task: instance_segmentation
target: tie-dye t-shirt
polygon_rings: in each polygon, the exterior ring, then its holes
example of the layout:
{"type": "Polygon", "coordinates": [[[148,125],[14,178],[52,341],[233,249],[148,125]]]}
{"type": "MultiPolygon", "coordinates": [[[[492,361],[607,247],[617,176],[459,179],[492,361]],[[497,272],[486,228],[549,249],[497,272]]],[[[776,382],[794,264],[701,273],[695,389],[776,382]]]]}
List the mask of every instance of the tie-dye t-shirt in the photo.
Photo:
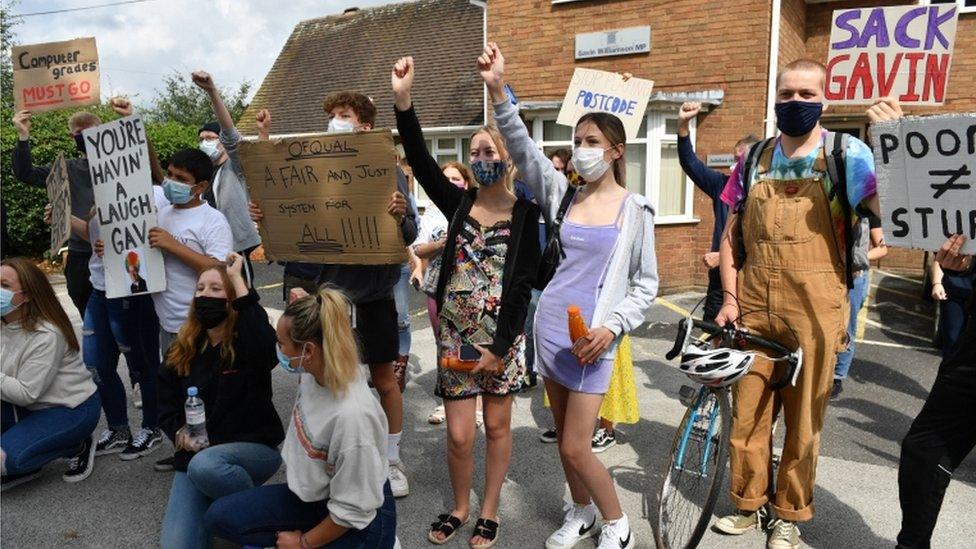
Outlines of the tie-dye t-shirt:
{"type": "MultiPolygon", "coordinates": [[[[862,205],[862,210],[867,211],[866,200],[876,194],[876,183],[873,151],[864,143],[855,137],[849,137],[845,157],[848,201],[853,208],[862,205]]],[[[786,180],[795,179],[804,179],[821,175],[828,197],[833,186],[826,174],[815,173],[813,167],[816,159],[820,152],[820,146],[805,157],[789,159],[782,152],[780,139],[777,139],[770,168],[766,175],[767,178],[786,180]]],[[[742,175],[745,154],[731,173],[721,196],[721,200],[737,211],[744,197],[742,182],[742,175]]],[[[839,198],[835,196],[830,205],[831,213],[838,236],[838,242],[844,242],[844,222],[853,224],[857,219],[845,219],[842,205],[839,198]]],[[[756,183],[757,177],[754,172],[750,187],[756,183]]],[[[820,141],[822,148],[827,131],[825,130],[820,141]]]]}

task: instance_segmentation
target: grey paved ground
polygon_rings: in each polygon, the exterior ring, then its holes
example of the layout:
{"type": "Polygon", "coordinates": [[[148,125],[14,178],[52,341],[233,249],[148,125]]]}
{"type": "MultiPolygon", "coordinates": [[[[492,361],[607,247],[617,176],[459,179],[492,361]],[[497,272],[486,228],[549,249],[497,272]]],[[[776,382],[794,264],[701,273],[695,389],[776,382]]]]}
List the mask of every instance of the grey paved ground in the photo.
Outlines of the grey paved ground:
{"type": "MultiPolygon", "coordinates": [[[[896,485],[899,442],[922,403],[935,376],[939,358],[925,344],[931,325],[931,307],[918,299],[918,285],[914,281],[874,273],[873,297],[862,342],[842,399],[831,404],[822,445],[816,499],[817,518],[802,528],[804,542],[811,547],[892,547],[900,519],[896,485]]],[[[170,450],[168,446],[143,460],[125,463],[112,456],[99,458],[92,478],[76,485],[61,482],[62,465],[49,465],[40,480],[2,494],[0,544],[9,548],[86,547],[150,547],[158,545],[158,532],[169,491],[170,475],[153,472],[152,463],[170,450]]],[[[633,336],[641,417],[639,424],[619,427],[620,445],[600,455],[613,474],[640,547],[653,547],[652,530],[644,511],[644,494],[652,496],[659,489],[665,456],[683,409],[675,397],[685,378],[663,361],[678,313],[660,302],[648,313],[648,322],[633,336]]],[[[398,501],[399,535],[405,548],[427,547],[424,528],[451,502],[445,461],[444,427],[427,425],[425,419],[433,405],[433,343],[420,295],[413,296],[413,353],[405,403],[406,425],[402,448],[411,483],[411,496],[398,501]]],[[[555,447],[538,443],[537,434],[551,422],[539,390],[517,396],[513,424],[515,453],[503,494],[500,547],[541,547],[545,538],[559,523],[564,486],[555,447]]],[[[959,468],[948,493],[932,546],[943,548],[973,547],[976,530],[970,514],[976,507],[976,461],[972,457],[959,468]]],[[[275,401],[283,418],[291,408],[296,379],[278,371],[274,377],[275,401]]],[[[702,547],[764,547],[764,539],[757,532],[733,539],[708,532],[702,547]]],[[[257,286],[270,286],[280,281],[280,268],[261,266],[257,286]]],[[[281,309],[280,288],[268,287],[261,291],[264,305],[281,309]]],[[[667,297],[669,304],[690,309],[699,296],[691,294],[667,297]]],[[[481,485],[483,438],[479,443],[476,488],[481,485]]],[[[725,513],[731,508],[723,496],[716,512],[725,513]]],[[[130,406],[130,423],[137,425],[139,412],[130,406]]],[[[447,547],[467,547],[462,537],[447,547]]]]}

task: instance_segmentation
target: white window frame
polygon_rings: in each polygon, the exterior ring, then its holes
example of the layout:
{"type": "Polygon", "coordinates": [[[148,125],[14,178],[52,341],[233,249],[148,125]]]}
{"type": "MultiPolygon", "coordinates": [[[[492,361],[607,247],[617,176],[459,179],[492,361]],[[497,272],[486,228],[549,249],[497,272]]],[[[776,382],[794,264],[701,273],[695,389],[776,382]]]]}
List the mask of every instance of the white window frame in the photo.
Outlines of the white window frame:
{"type": "MultiPolygon", "coordinates": [[[[953,0],[958,9],[958,14],[971,13],[976,13],[976,4],[970,6],[966,6],[965,0],[953,0]]],[[[948,2],[938,2],[934,3],[929,0],[919,0],[919,5],[948,5],[948,2]]]]}
{"type": "MultiPolygon", "coordinates": [[[[425,141],[429,141],[428,152],[436,161],[440,155],[449,155],[454,154],[453,159],[467,165],[467,159],[465,151],[462,150],[462,140],[468,137],[455,134],[432,133],[424,135],[425,141]],[[454,144],[452,148],[440,148],[438,141],[442,139],[454,139],[454,144]]],[[[416,184],[414,191],[415,200],[418,208],[424,209],[432,203],[421,185],[416,184]]]]}
{"type": "MultiPolygon", "coordinates": [[[[677,109],[666,110],[649,108],[646,115],[646,133],[629,140],[628,144],[645,145],[645,169],[643,194],[658,211],[661,182],[660,173],[661,147],[665,144],[677,144],[677,134],[666,134],[666,120],[671,119],[677,120],[677,109]]],[[[555,111],[528,113],[531,132],[533,139],[541,150],[551,147],[563,147],[573,150],[573,141],[545,141],[543,127],[544,121],[554,121],[557,115],[555,111]]],[[[701,222],[694,214],[694,184],[685,174],[685,183],[684,212],[674,215],[655,215],[655,225],[685,224],[701,222]]],[[[690,126],[690,139],[694,145],[696,137],[696,121],[692,120],[690,126]]]]}

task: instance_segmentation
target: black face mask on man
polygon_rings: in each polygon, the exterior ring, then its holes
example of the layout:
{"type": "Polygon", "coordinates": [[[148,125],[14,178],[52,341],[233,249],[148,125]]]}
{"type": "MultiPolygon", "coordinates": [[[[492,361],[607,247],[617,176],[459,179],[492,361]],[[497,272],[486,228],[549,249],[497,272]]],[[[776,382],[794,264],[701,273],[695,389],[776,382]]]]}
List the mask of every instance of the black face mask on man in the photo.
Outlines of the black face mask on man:
{"type": "Polygon", "coordinates": [[[793,137],[799,137],[808,134],[815,126],[822,116],[823,104],[819,102],[812,102],[792,100],[775,104],[775,111],[777,119],[777,127],[783,134],[793,137]]]}
{"type": "Polygon", "coordinates": [[[73,134],[73,136],[77,150],[82,153],[86,153],[86,149],[84,139],[82,133],[80,132],[73,134]]]}
{"type": "Polygon", "coordinates": [[[227,302],[227,298],[220,298],[204,296],[197,296],[194,300],[194,313],[195,317],[205,329],[211,329],[217,327],[228,317],[227,302]]]}

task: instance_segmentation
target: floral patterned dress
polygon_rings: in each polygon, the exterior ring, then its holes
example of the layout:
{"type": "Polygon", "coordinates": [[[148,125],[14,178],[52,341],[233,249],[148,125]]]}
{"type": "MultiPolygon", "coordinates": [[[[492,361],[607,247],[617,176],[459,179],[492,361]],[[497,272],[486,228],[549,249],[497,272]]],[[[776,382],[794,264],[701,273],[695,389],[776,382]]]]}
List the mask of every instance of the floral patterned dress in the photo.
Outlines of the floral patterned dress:
{"type": "MultiPolygon", "coordinates": [[[[488,227],[483,227],[469,216],[457,237],[455,260],[456,266],[447,284],[440,313],[439,356],[457,355],[463,344],[488,346],[493,341],[502,298],[502,280],[506,254],[511,233],[511,222],[507,220],[488,227]]],[[[506,366],[500,374],[459,372],[438,367],[435,394],[444,399],[463,399],[479,395],[506,396],[520,389],[525,370],[524,356],[525,346],[525,334],[520,334],[506,356],[501,358],[506,366]]]]}

